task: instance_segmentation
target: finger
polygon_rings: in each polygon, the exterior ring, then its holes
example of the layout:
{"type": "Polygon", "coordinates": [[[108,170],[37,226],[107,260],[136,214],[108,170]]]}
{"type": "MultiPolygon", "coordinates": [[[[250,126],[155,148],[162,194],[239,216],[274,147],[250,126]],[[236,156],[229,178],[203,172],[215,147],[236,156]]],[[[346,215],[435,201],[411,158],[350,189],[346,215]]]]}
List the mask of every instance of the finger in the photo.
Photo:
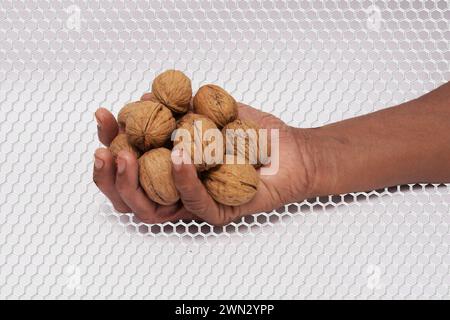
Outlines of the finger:
{"type": "Polygon", "coordinates": [[[197,217],[183,207],[181,203],[177,203],[179,204],[168,206],[158,206],[156,213],[157,218],[161,220],[157,223],[160,223],[169,221],[171,222],[175,222],[181,220],[198,220],[198,217],[197,217]]]}
{"type": "Polygon", "coordinates": [[[159,223],[160,220],[156,214],[157,205],[147,197],[144,191],[139,185],[138,170],[138,163],[136,157],[128,151],[120,151],[117,157],[116,187],[121,197],[124,201],[138,217],[140,219],[148,223],[159,223]]]}
{"type": "Polygon", "coordinates": [[[199,179],[195,168],[188,158],[187,154],[180,149],[174,149],[171,156],[172,157],[173,177],[175,185],[180,194],[180,198],[186,210],[203,220],[213,224],[220,224],[225,220],[222,216],[217,204],[211,197],[199,179]]]}
{"type": "Polygon", "coordinates": [[[101,191],[112,203],[112,204],[117,211],[124,213],[132,211],[125,203],[121,198],[115,187],[115,166],[112,154],[106,148],[100,148],[96,150],[94,157],[95,157],[94,164],[93,179],[95,183],[101,191]]]}
{"type": "Polygon", "coordinates": [[[285,125],[282,121],[275,117],[271,114],[254,108],[250,106],[240,103],[238,103],[238,108],[239,118],[243,120],[250,120],[258,123],[261,127],[266,128],[276,128],[280,129],[281,127],[285,127],[285,125]]]}
{"type": "MultiPolygon", "coordinates": [[[[240,206],[240,211],[241,216],[245,216],[250,215],[261,212],[269,212],[276,208],[280,207],[284,204],[279,200],[278,194],[279,190],[277,191],[273,186],[274,183],[270,181],[271,176],[261,176],[260,179],[257,192],[252,199],[248,202],[240,206]]],[[[286,193],[290,191],[285,190],[286,193]]]]}
{"type": "Polygon", "coordinates": [[[238,103],[238,109],[239,117],[243,119],[252,119],[259,118],[261,115],[262,114],[266,113],[264,112],[247,105],[242,103],[238,103]]]}
{"type": "Polygon", "coordinates": [[[113,139],[118,135],[119,129],[117,122],[113,115],[105,108],[99,108],[95,113],[95,117],[97,121],[98,136],[100,141],[106,146],[109,146],[113,139]]]}

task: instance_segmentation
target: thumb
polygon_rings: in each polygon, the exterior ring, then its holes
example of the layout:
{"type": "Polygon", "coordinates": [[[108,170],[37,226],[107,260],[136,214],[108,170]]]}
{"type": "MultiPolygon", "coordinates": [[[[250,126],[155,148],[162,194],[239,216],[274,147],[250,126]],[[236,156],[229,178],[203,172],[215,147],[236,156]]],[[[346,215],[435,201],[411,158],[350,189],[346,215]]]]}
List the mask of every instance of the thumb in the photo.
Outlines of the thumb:
{"type": "Polygon", "coordinates": [[[198,177],[195,167],[191,162],[190,156],[180,148],[174,148],[171,155],[173,171],[173,177],[175,186],[179,192],[181,200],[186,210],[201,218],[201,219],[210,223],[215,224],[215,219],[211,219],[211,217],[216,217],[219,210],[217,205],[208,193],[198,177]]]}

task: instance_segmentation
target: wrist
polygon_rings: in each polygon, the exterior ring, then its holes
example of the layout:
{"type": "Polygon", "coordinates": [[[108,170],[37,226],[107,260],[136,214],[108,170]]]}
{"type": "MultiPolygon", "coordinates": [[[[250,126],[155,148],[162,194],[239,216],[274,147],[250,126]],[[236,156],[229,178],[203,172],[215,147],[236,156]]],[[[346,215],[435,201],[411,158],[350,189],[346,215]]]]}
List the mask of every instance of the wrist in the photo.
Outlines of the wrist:
{"type": "Polygon", "coordinates": [[[338,188],[337,184],[338,180],[338,171],[337,167],[339,151],[340,147],[344,142],[325,134],[323,128],[311,128],[307,129],[297,128],[293,128],[298,149],[301,154],[305,168],[307,185],[306,194],[307,198],[333,194],[338,188]]]}

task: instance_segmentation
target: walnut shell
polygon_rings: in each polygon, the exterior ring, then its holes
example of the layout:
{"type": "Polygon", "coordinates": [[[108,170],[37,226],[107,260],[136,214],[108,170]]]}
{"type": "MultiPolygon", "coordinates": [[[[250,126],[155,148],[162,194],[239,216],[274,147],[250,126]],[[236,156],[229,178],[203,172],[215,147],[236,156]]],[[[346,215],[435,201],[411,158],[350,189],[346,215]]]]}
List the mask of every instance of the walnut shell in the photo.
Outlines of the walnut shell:
{"type": "Polygon", "coordinates": [[[210,195],[219,203],[231,206],[236,206],[244,204],[250,201],[255,195],[257,191],[259,180],[259,176],[255,168],[248,164],[223,164],[210,170],[203,181],[206,188],[210,195]]]}
{"type": "Polygon", "coordinates": [[[119,112],[117,118],[118,123],[120,127],[125,128],[126,122],[126,120],[128,116],[131,112],[141,101],[134,101],[136,102],[127,103],[119,112]]]}
{"type": "Polygon", "coordinates": [[[226,146],[225,153],[237,156],[238,161],[245,161],[246,164],[252,164],[257,168],[264,164],[268,164],[268,158],[270,155],[270,146],[267,142],[267,140],[260,139],[259,132],[260,128],[258,124],[250,120],[244,120],[238,119],[226,125],[222,130],[226,146]],[[261,148],[266,155],[261,156],[260,153],[261,148]]]}
{"type": "MultiPolygon", "coordinates": [[[[214,158],[216,152],[221,152],[215,146],[211,145],[217,142],[215,140],[203,138],[207,130],[217,130],[217,134],[221,134],[214,123],[209,119],[202,115],[192,113],[188,113],[179,120],[177,124],[177,129],[184,129],[188,131],[190,136],[190,140],[184,142],[182,136],[176,137],[175,135],[174,148],[181,147],[188,152],[194,165],[199,172],[204,171],[216,166],[217,162],[214,161],[207,156],[208,151],[207,147],[209,146],[213,148],[211,153],[214,158]],[[199,143],[196,143],[194,132],[197,132],[199,142],[201,142],[201,149],[199,143]],[[197,152],[197,157],[194,156],[197,152]]],[[[223,160],[223,147],[220,145],[222,151],[220,155],[220,160],[223,160]]]]}
{"type": "Polygon", "coordinates": [[[119,133],[113,140],[110,145],[109,148],[110,152],[112,153],[113,157],[117,157],[118,153],[123,150],[126,150],[134,154],[136,158],[139,158],[140,154],[139,150],[138,150],[132,145],[129,142],[126,134],[122,133],[119,133]]]}
{"type": "Polygon", "coordinates": [[[167,70],[156,77],[153,82],[152,87],[152,92],[158,100],[172,111],[176,113],[185,113],[189,110],[192,93],[191,81],[183,72],[176,70],[167,70]]]}
{"type": "Polygon", "coordinates": [[[233,121],[238,118],[238,109],[236,101],[230,94],[220,87],[212,84],[201,86],[200,88],[194,97],[193,104],[194,112],[200,114],[204,115],[209,118],[220,128],[233,121]]]}
{"type": "Polygon", "coordinates": [[[128,141],[142,151],[146,151],[154,147],[161,147],[170,137],[172,132],[176,126],[176,122],[169,109],[168,109],[162,104],[149,101],[142,101],[137,104],[129,114],[126,120],[125,130],[128,137],[128,141]]]}
{"type": "Polygon", "coordinates": [[[179,199],[179,194],[173,181],[172,170],[171,151],[165,148],[159,148],[148,151],[139,158],[139,178],[140,184],[150,199],[162,205],[170,205],[176,203],[179,199]]]}
{"type": "MultiPolygon", "coordinates": [[[[119,111],[117,119],[118,123],[121,128],[125,128],[127,118],[130,113],[137,105],[141,104],[144,100],[139,101],[131,102],[127,104],[119,111]]],[[[144,98],[145,96],[145,101],[151,101],[157,103],[159,102],[156,98],[152,93],[148,93],[143,96],[144,98]]]]}

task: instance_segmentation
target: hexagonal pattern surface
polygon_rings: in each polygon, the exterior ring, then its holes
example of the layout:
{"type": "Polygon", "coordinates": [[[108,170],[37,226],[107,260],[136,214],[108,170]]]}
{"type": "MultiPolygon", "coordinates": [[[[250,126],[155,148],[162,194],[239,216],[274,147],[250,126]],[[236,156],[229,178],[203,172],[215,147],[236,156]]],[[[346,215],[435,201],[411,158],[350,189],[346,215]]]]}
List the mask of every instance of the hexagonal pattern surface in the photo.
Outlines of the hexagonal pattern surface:
{"type": "Polygon", "coordinates": [[[1,1],[0,6],[0,213],[0,298],[400,298],[450,298],[450,269],[450,200],[449,185],[414,185],[309,200],[250,217],[221,228],[213,227],[205,223],[185,222],[145,225],[130,215],[118,215],[91,182],[93,151],[98,145],[93,113],[99,105],[116,112],[127,102],[138,98],[149,89],[152,78],[166,68],[182,69],[192,78],[194,89],[207,82],[214,82],[226,88],[239,100],[276,115],[292,126],[316,126],[384,108],[421,95],[450,79],[450,9],[447,1],[286,1],[142,1],[60,2],[38,1],[1,1]]]}

